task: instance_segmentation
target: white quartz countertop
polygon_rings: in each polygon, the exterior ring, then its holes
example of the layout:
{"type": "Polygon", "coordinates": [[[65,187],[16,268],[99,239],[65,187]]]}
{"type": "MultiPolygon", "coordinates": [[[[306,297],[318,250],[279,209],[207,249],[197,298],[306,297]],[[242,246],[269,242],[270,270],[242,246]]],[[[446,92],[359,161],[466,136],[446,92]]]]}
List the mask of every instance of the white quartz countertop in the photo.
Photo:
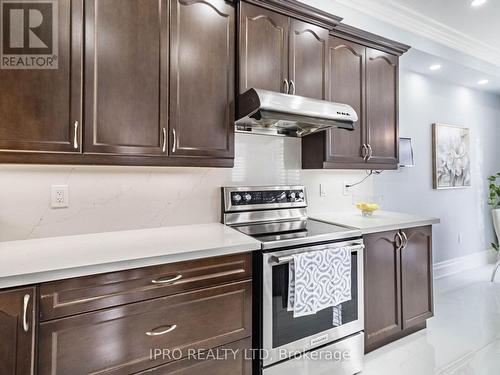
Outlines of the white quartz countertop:
{"type": "Polygon", "coordinates": [[[102,273],[189,260],[253,251],[261,248],[260,242],[235,230],[221,224],[209,224],[176,226],[148,229],[111,232],[93,234],[14,241],[0,242],[0,288],[4,288],[102,273]]]}
{"type": "Polygon", "coordinates": [[[385,211],[377,211],[373,213],[373,216],[363,217],[360,211],[350,211],[348,212],[335,212],[316,214],[310,215],[313,219],[332,224],[340,225],[355,229],[359,229],[364,234],[422,226],[436,224],[440,223],[440,219],[431,217],[421,216],[395,212],[385,211]]]}

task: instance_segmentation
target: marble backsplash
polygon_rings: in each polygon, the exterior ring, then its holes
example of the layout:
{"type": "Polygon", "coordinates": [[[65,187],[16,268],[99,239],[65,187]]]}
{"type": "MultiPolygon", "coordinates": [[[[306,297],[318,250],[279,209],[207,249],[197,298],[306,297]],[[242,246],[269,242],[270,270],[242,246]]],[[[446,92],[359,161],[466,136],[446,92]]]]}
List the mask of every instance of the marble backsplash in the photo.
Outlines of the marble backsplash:
{"type": "MultiPolygon", "coordinates": [[[[342,181],[353,181],[363,176],[365,172],[343,171],[301,171],[301,148],[299,139],[246,135],[237,134],[236,139],[236,150],[235,167],[231,169],[201,168],[125,167],[93,166],[46,166],[0,165],[0,241],[4,241],[87,233],[176,225],[215,222],[220,222],[220,186],[249,185],[302,184],[306,185],[311,213],[333,210],[347,210],[352,208],[351,197],[342,195],[342,181]],[[50,204],[50,186],[66,183],[69,187],[69,208],[51,209],[50,204]],[[326,187],[327,197],[319,197],[319,183],[326,187]]],[[[370,180],[360,187],[365,192],[371,191],[372,185],[370,180]]]]}

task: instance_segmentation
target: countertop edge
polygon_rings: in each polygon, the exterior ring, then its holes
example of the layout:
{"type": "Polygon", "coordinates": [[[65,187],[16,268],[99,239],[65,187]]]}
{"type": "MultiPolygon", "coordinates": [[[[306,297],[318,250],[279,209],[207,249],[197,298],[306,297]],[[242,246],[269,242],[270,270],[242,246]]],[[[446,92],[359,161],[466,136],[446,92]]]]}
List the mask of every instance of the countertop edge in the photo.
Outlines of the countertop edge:
{"type": "Polygon", "coordinates": [[[14,275],[10,276],[0,277],[0,289],[27,286],[40,283],[67,279],[94,275],[112,272],[123,271],[131,269],[160,265],[207,258],[245,253],[260,250],[261,247],[259,242],[248,241],[250,243],[212,249],[201,249],[188,252],[183,252],[161,256],[142,258],[90,265],[86,265],[81,267],[65,268],[35,273],[14,275]]]}

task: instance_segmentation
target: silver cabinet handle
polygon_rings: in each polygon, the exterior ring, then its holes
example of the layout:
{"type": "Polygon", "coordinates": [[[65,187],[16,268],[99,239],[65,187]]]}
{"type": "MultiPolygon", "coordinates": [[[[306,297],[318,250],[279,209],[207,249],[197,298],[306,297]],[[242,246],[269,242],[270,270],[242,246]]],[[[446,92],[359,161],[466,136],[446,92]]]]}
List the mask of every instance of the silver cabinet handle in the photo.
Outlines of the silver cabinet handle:
{"type": "Polygon", "coordinates": [[[284,93],[287,94],[289,93],[289,83],[287,79],[285,79],[284,82],[284,93]]]}
{"type": "Polygon", "coordinates": [[[369,153],[368,156],[367,161],[371,160],[373,156],[373,150],[370,144],[367,144],[368,149],[369,153]]]}
{"type": "Polygon", "coordinates": [[[166,152],[167,137],[167,133],[166,128],[164,128],[162,129],[163,133],[163,139],[162,152],[166,152]]]}
{"type": "Polygon", "coordinates": [[[173,138],[172,153],[175,153],[176,151],[177,146],[176,143],[177,143],[176,136],[176,130],[174,129],[172,129],[173,138]]]}
{"type": "Polygon", "coordinates": [[[30,296],[31,295],[27,294],[24,296],[23,311],[23,328],[24,332],[28,332],[29,330],[28,318],[27,318],[29,299],[30,301],[30,296]]]}
{"type": "Polygon", "coordinates": [[[291,90],[290,94],[292,95],[295,95],[296,91],[296,86],[293,80],[290,80],[290,92],[291,90]]]}
{"type": "Polygon", "coordinates": [[[78,132],[79,122],[77,121],[75,121],[74,126],[74,136],[73,145],[74,149],[78,149],[79,148],[78,139],[78,132]]]}
{"type": "Polygon", "coordinates": [[[396,237],[395,235],[395,240],[396,250],[398,251],[402,249],[404,241],[402,237],[400,232],[397,232],[396,237]],[[398,244],[398,240],[399,238],[399,242],[398,244]]]}
{"type": "Polygon", "coordinates": [[[402,235],[404,239],[404,244],[403,242],[402,250],[403,250],[407,247],[408,243],[408,238],[405,232],[403,231],[401,231],[402,235]]]}
{"type": "Polygon", "coordinates": [[[151,282],[151,283],[156,284],[166,284],[173,283],[176,281],[180,280],[183,276],[182,275],[178,275],[172,278],[166,279],[153,279],[151,282]]]}
{"type": "Polygon", "coordinates": [[[369,154],[368,148],[366,144],[364,144],[362,145],[363,151],[363,160],[366,161],[369,154]]]}
{"type": "Polygon", "coordinates": [[[177,328],[177,325],[173,324],[175,325],[170,325],[162,326],[155,328],[152,330],[145,333],[146,335],[151,336],[160,336],[169,333],[173,331],[177,328]]]}

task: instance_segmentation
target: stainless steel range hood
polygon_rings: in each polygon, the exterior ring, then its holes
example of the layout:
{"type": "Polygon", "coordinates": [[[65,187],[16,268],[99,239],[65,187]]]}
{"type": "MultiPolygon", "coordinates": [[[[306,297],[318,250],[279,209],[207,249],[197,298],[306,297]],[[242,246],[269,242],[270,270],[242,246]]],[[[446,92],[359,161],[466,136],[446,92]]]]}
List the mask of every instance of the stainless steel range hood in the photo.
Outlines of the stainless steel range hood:
{"type": "Polygon", "coordinates": [[[350,130],[354,130],[354,123],[358,121],[358,116],[352,107],[348,105],[319,100],[293,95],[284,94],[253,88],[238,96],[236,131],[245,133],[297,137],[301,137],[334,127],[350,130]]]}

